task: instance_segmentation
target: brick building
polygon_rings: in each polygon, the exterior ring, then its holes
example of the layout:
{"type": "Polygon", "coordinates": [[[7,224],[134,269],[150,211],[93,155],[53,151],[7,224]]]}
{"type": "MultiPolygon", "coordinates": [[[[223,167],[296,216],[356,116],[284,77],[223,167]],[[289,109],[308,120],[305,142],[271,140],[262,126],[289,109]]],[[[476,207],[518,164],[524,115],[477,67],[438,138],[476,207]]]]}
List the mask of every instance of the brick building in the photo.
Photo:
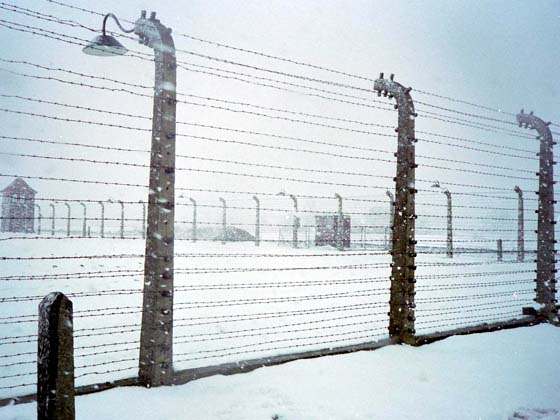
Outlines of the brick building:
{"type": "Polygon", "coordinates": [[[337,246],[337,233],[342,234],[342,244],[344,248],[349,248],[351,244],[351,218],[347,215],[343,215],[342,220],[342,229],[340,233],[339,228],[339,223],[340,223],[338,215],[327,215],[325,216],[315,216],[316,231],[315,240],[315,246],[322,246],[326,245],[337,246]]]}
{"type": "Polygon", "coordinates": [[[17,178],[7,187],[1,191],[2,197],[2,218],[0,230],[4,232],[34,233],[35,204],[35,197],[36,191],[31,188],[22,178],[17,178]]]}

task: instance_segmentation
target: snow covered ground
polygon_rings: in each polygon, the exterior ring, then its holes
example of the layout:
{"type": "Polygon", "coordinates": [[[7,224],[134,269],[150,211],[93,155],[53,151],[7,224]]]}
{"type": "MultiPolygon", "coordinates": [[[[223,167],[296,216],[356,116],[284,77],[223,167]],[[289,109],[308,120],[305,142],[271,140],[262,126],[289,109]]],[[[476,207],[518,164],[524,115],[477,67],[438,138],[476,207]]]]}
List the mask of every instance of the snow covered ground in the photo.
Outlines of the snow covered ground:
{"type": "MultiPolygon", "coordinates": [[[[357,249],[341,252],[327,246],[295,250],[286,245],[264,244],[258,248],[251,243],[229,243],[177,241],[175,266],[174,369],[193,368],[274,355],[375,341],[387,337],[390,264],[390,256],[380,249],[357,249]]],[[[2,257],[57,257],[53,259],[0,260],[3,275],[0,279],[0,398],[19,396],[35,392],[37,305],[44,296],[53,291],[65,292],[74,301],[74,316],[76,385],[83,385],[136,376],[141,313],[144,241],[140,239],[16,239],[0,242],[2,257]]],[[[422,333],[521,317],[521,308],[532,304],[534,263],[518,263],[511,260],[514,256],[506,255],[506,261],[498,263],[492,254],[457,255],[452,262],[443,255],[421,254],[417,260],[417,332],[422,333]]]]}
{"type": "MultiPolygon", "coordinates": [[[[219,420],[279,419],[286,420],[428,420],[560,420],[560,364],[556,362],[560,341],[560,329],[549,324],[483,334],[454,337],[422,347],[390,346],[375,351],[298,361],[279,366],[264,368],[245,374],[212,377],[170,388],[147,389],[139,388],[122,388],[76,398],[77,418],[81,420],[100,419],[113,420],[219,420]]],[[[35,418],[35,403],[0,408],[0,418],[7,420],[28,420],[35,418]]]]}

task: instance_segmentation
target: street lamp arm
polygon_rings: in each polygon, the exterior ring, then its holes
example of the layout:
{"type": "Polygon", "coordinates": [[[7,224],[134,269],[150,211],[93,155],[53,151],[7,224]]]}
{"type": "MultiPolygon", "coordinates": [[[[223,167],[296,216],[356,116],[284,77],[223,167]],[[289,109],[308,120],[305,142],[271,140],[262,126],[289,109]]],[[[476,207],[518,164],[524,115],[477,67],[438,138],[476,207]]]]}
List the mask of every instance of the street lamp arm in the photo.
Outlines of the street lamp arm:
{"type": "Polygon", "coordinates": [[[103,20],[102,32],[104,36],[105,34],[106,36],[106,24],[109,17],[113,18],[113,19],[119,28],[119,29],[125,33],[131,33],[135,30],[134,26],[132,29],[128,30],[123,27],[120,23],[117,17],[112,13],[107,13],[109,14],[106,14],[103,20]]]}

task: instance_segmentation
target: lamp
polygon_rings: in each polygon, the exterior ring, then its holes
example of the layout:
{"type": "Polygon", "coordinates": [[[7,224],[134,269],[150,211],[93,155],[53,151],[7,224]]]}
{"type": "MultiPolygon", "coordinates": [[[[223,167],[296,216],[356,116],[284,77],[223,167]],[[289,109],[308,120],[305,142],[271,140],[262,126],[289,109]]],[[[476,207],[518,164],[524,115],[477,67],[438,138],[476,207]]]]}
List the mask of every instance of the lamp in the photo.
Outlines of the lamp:
{"type": "Polygon", "coordinates": [[[97,36],[88,43],[82,50],[85,54],[97,56],[117,56],[126,54],[128,50],[114,37],[106,34],[106,23],[109,17],[113,18],[121,30],[126,33],[130,33],[134,31],[134,28],[129,30],[124,29],[114,14],[110,13],[103,18],[102,34],[97,36]]]}

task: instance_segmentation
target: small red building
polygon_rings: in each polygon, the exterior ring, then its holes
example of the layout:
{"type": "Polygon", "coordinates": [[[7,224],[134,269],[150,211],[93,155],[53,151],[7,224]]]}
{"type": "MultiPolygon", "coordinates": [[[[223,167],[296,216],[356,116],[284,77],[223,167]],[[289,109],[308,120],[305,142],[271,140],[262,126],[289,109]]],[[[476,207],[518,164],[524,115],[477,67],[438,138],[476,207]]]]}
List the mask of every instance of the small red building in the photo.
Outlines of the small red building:
{"type": "Polygon", "coordinates": [[[37,192],[30,187],[22,178],[16,178],[10,185],[0,192],[2,193],[2,218],[0,230],[4,232],[33,233],[34,229],[35,205],[35,196],[37,192]]]}

